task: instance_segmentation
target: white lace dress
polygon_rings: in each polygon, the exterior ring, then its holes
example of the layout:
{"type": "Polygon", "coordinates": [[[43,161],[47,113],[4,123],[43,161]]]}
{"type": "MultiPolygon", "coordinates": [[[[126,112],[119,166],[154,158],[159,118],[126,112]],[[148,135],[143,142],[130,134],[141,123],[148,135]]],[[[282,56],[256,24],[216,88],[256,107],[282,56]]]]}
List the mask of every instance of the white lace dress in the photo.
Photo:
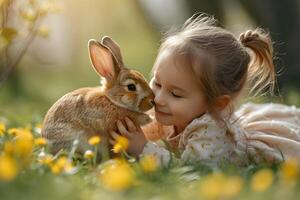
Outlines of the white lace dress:
{"type": "MultiPolygon", "coordinates": [[[[211,115],[207,114],[193,120],[180,134],[176,135],[172,126],[161,126],[162,130],[158,130],[167,136],[165,138],[174,151],[178,151],[178,160],[185,162],[190,162],[201,161],[205,164],[215,166],[224,160],[229,161],[238,165],[246,165],[250,163],[271,162],[279,162],[291,157],[296,159],[300,162],[300,109],[293,106],[288,106],[280,104],[259,104],[247,103],[234,113],[230,119],[226,121],[228,129],[218,125],[211,115]]],[[[144,147],[143,154],[153,154],[158,157],[162,165],[168,165],[171,158],[171,151],[158,143],[149,141],[144,147]]],[[[158,131],[155,123],[144,129],[149,132],[158,131]]]]}

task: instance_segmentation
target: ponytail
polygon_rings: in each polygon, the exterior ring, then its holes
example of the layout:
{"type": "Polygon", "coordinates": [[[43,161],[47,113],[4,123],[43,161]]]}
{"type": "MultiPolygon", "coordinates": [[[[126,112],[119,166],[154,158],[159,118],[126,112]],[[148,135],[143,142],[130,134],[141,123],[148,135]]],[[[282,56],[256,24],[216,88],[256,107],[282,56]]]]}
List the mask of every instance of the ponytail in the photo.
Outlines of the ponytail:
{"type": "Polygon", "coordinates": [[[240,34],[239,40],[243,46],[251,50],[253,52],[249,52],[251,59],[248,68],[247,82],[252,86],[249,93],[253,93],[256,95],[267,88],[269,85],[270,89],[272,95],[273,94],[275,83],[275,68],[273,62],[273,51],[272,42],[268,34],[261,29],[256,29],[253,31],[249,30],[244,33],[240,34]]]}

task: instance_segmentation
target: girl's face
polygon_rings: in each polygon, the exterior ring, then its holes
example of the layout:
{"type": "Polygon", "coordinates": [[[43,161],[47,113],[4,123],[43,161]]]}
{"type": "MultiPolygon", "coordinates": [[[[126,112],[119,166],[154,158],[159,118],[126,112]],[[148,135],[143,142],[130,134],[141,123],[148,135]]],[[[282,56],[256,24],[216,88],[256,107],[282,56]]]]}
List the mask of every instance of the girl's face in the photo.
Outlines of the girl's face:
{"type": "Polygon", "coordinates": [[[177,133],[179,133],[195,118],[199,117],[205,113],[207,109],[204,96],[199,87],[196,83],[195,77],[189,67],[179,66],[185,64],[182,62],[175,62],[175,56],[169,51],[165,50],[159,54],[155,67],[154,76],[151,81],[150,85],[154,92],[155,96],[155,116],[158,122],[162,123],[164,125],[174,125],[177,133]]]}

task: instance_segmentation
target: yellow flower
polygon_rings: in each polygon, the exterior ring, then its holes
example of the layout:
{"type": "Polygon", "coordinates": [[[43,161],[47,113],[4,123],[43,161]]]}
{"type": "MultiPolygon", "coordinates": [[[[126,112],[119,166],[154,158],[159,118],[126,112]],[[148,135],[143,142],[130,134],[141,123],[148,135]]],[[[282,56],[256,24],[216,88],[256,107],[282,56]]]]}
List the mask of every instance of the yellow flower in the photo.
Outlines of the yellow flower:
{"type": "Polygon", "coordinates": [[[42,164],[50,166],[53,160],[53,156],[48,154],[49,155],[40,156],[42,157],[38,158],[38,162],[42,164]]]}
{"type": "Polygon", "coordinates": [[[37,146],[45,146],[47,144],[47,140],[45,138],[41,137],[40,138],[36,138],[34,141],[34,145],[37,146]]]}
{"type": "Polygon", "coordinates": [[[8,155],[12,155],[14,152],[14,144],[10,141],[6,141],[4,144],[4,152],[8,155]]]}
{"type": "Polygon", "coordinates": [[[64,166],[65,166],[67,162],[67,158],[65,157],[60,157],[56,162],[56,166],[57,164],[59,168],[64,168],[64,166]]]}
{"type": "Polygon", "coordinates": [[[18,129],[20,130],[16,132],[16,136],[20,138],[24,138],[33,139],[33,137],[32,133],[29,128],[24,128],[26,129],[18,129]]]}
{"type": "Polygon", "coordinates": [[[3,136],[6,129],[6,127],[4,123],[0,122],[0,137],[3,136]]]}
{"type": "Polygon", "coordinates": [[[141,158],[139,162],[144,172],[149,173],[155,171],[158,167],[158,161],[156,156],[152,155],[145,155],[145,156],[141,158]]]}
{"type": "Polygon", "coordinates": [[[231,198],[232,198],[238,195],[242,189],[244,183],[242,178],[237,176],[226,176],[220,172],[216,172],[214,173],[206,176],[200,183],[200,195],[207,199],[231,198]]]}
{"type": "Polygon", "coordinates": [[[74,172],[75,170],[75,169],[74,165],[70,162],[69,161],[65,164],[64,168],[64,172],[68,173],[69,174],[74,172]]]}
{"type": "Polygon", "coordinates": [[[72,172],[74,168],[72,162],[68,160],[67,159],[67,158],[63,156],[63,157],[58,158],[58,160],[54,163],[50,163],[50,167],[53,174],[58,174],[64,171],[64,172],[68,173],[72,172]]]}
{"type": "Polygon", "coordinates": [[[61,168],[57,165],[55,164],[50,166],[51,170],[52,173],[55,174],[59,174],[61,172],[61,168]]]}
{"type": "Polygon", "coordinates": [[[256,191],[261,192],[266,190],[272,185],[274,178],[272,170],[268,169],[262,169],[254,174],[251,179],[251,182],[250,182],[252,190],[256,191]]]}
{"type": "Polygon", "coordinates": [[[282,178],[284,182],[292,182],[296,181],[299,174],[299,168],[298,163],[296,159],[288,159],[282,164],[281,168],[281,172],[282,178]]]}
{"type": "Polygon", "coordinates": [[[134,172],[130,166],[129,164],[124,161],[116,160],[110,160],[110,162],[106,163],[106,164],[100,173],[100,179],[105,188],[112,191],[121,191],[126,189],[133,185],[135,179],[134,172]]]}
{"type": "Polygon", "coordinates": [[[99,136],[94,136],[90,138],[89,137],[88,143],[93,146],[94,146],[100,143],[101,139],[99,136]]]}
{"type": "Polygon", "coordinates": [[[17,133],[17,135],[15,143],[15,150],[17,154],[23,157],[30,156],[32,152],[33,146],[33,137],[30,131],[26,130],[27,129],[23,129],[17,133]]]}
{"type": "Polygon", "coordinates": [[[89,150],[87,150],[86,152],[85,150],[84,157],[87,159],[91,159],[95,156],[93,151],[89,150]]]}
{"type": "Polygon", "coordinates": [[[64,168],[67,162],[67,158],[65,157],[61,157],[57,159],[55,163],[51,164],[50,165],[51,170],[53,174],[57,174],[63,171],[64,168]]]}
{"type": "Polygon", "coordinates": [[[32,140],[31,140],[27,138],[22,138],[24,139],[20,139],[16,140],[15,144],[15,148],[16,152],[20,155],[25,155],[23,156],[30,154],[32,150],[33,145],[32,140]]]}
{"type": "Polygon", "coordinates": [[[227,177],[227,178],[224,183],[223,188],[223,196],[227,198],[232,198],[238,195],[241,191],[243,187],[244,183],[243,179],[241,177],[237,176],[233,176],[231,177],[227,177]]]}
{"type": "Polygon", "coordinates": [[[17,175],[18,173],[18,169],[16,161],[9,156],[5,155],[4,155],[0,157],[0,181],[10,181],[14,179],[17,175]]]}
{"type": "Polygon", "coordinates": [[[7,129],[9,130],[7,131],[9,135],[17,135],[21,130],[18,128],[9,128],[11,129],[7,129]]]}
{"type": "Polygon", "coordinates": [[[114,149],[112,149],[114,153],[120,153],[123,149],[121,145],[121,144],[116,143],[113,148],[114,149]]]}
{"type": "Polygon", "coordinates": [[[212,173],[214,174],[207,175],[200,183],[200,195],[207,199],[216,199],[221,197],[222,195],[223,183],[225,178],[223,174],[219,173],[212,173]]]}
{"type": "Polygon", "coordinates": [[[116,143],[113,148],[113,152],[116,153],[120,153],[122,151],[126,150],[128,147],[129,143],[127,138],[122,136],[118,136],[116,140],[116,143]]]}

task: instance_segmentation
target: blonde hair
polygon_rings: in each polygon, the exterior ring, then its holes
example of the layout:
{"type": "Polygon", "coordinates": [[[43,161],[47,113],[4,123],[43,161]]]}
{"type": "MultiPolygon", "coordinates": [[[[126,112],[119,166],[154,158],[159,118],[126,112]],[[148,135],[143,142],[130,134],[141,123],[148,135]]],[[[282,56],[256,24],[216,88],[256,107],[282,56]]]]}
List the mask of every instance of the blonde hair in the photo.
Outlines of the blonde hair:
{"type": "MultiPolygon", "coordinates": [[[[213,17],[203,14],[195,14],[185,22],[183,26],[177,31],[167,35],[163,40],[158,55],[165,50],[169,50],[176,54],[176,58],[185,60],[185,67],[187,66],[192,69],[205,96],[209,109],[208,111],[215,117],[220,119],[218,111],[214,109],[213,105],[217,98],[223,95],[228,95],[233,99],[241,92],[246,85],[250,86],[250,93],[257,95],[269,85],[272,92],[274,88],[275,72],[273,61],[273,51],[271,39],[268,34],[261,29],[249,30],[241,34],[238,39],[230,32],[216,25],[217,21],[213,17]]],[[[231,112],[233,112],[233,105],[229,104],[231,112]]],[[[154,64],[154,71],[156,66],[154,64]]]]}

